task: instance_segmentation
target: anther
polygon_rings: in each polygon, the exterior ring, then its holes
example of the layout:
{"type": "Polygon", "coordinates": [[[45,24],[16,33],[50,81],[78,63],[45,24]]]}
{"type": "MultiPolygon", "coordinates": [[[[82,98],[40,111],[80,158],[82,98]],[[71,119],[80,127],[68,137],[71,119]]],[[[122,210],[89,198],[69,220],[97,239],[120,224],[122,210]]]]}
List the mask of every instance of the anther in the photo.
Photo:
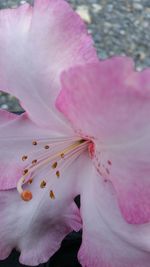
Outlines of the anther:
{"type": "Polygon", "coordinates": [[[44,149],[45,147],[45,149],[49,149],[49,145],[45,145],[44,149]]]}
{"type": "Polygon", "coordinates": [[[28,160],[26,159],[29,158],[25,155],[22,156],[22,161],[28,160]]]}
{"type": "Polygon", "coordinates": [[[26,169],[23,171],[23,175],[26,175],[28,173],[28,169],[26,169]]]}
{"type": "Polygon", "coordinates": [[[57,162],[55,162],[52,164],[52,168],[55,169],[57,166],[57,162]]]}
{"type": "Polygon", "coordinates": [[[30,201],[32,199],[32,195],[31,191],[27,190],[23,191],[21,194],[21,198],[25,201],[30,201]]]}
{"type": "Polygon", "coordinates": [[[31,177],[28,181],[28,184],[32,184],[33,180],[31,177]]]}
{"type": "Polygon", "coordinates": [[[50,197],[51,199],[55,199],[55,196],[53,191],[51,189],[50,192],[50,197]]]}
{"type": "Polygon", "coordinates": [[[36,158],[35,160],[32,161],[32,164],[36,164],[37,162],[36,158]]]}
{"type": "Polygon", "coordinates": [[[107,161],[109,165],[112,165],[112,162],[109,160],[107,161]]]}
{"type": "Polygon", "coordinates": [[[37,141],[33,141],[32,144],[32,145],[36,146],[37,145],[37,141]]]}
{"type": "Polygon", "coordinates": [[[60,154],[61,158],[64,158],[65,154],[63,153],[60,154]]]}
{"type": "Polygon", "coordinates": [[[60,172],[58,171],[56,171],[56,175],[58,179],[60,176],[60,172]]]}
{"type": "Polygon", "coordinates": [[[41,188],[45,188],[46,184],[47,183],[43,180],[42,182],[41,180],[40,186],[41,188]]]}

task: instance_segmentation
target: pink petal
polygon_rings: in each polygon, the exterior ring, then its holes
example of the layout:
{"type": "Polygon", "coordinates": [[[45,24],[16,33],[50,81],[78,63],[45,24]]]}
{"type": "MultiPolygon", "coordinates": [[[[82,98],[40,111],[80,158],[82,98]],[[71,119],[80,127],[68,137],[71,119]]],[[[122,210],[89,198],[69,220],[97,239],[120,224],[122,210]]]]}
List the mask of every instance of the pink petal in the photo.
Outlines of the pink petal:
{"type": "Polygon", "coordinates": [[[32,142],[35,140],[45,138],[61,137],[70,135],[74,134],[70,127],[60,122],[56,128],[55,125],[55,118],[51,118],[51,129],[45,129],[39,127],[31,121],[25,113],[22,115],[18,116],[5,111],[0,110],[0,153],[0,189],[2,190],[16,187],[17,182],[19,178],[21,178],[23,170],[24,170],[27,162],[22,161],[22,157],[29,154],[33,149],[32,142]]]}
{"type": "Polygon", "coordinates": [[[46,261],[59,249],[62,239],[73,229],[77,231],[81,228],[81,220],[79,211],[74,202],[74,198],[77,194],[77,183],[78,177],[83,175],[81,166],[82,162],[82,156],[66,170],[62,171],[59,179],[54,175],[44,172],[39,174],[33,182],[34,183],[24,185],[24,189],[28,189],[32,192],[33,198],[28,202],[24,202],[16,190],[2,191],[0,193],[0,259],[5,259],[10,253],[13,248],[15,248],[21,252],[20,259],[20,263],[28,265],[37,265],[46,261]],[[47,178],[47,183],[45,188],[40,188],[40,183],[43,176],[47,178]],[[55,197],[54,199],[50,199],[50,190],[53,190],[55,197]],[[77,175],[77,169],[81,170],[77,175]]]}
{"type": "MultiPolygon", "coordinates": [[[[95,50],[92,46],[92,41],[86,30],[85,26],[79,17],[64,0],[34,0],[34,8],[27,4],[23,5],[16,9],[0,10],[0,89],[16,96],[20,100],[23,107],[37,124],[49,126],[51,125],[50,117],[53,110],[56,113],[54,105],[54,101],[60,89],[60,74],[63,70],[75,65],[83,64],[89,62],[97,61],[95,50]]],[[[59,122],[59,118],[57,118],[57,114],[55,114],[57,123],[59,122]]]]}
{"type": "Polygon", "coordinates": [[[111,180],[116,190],[122,213],[127,221],[131,223],[143,223],[150,220],[150,151],[150,70],[148,69],[141,72],[135,72],[133,69],[133,62],[129,59],[125,57],[118,57],[102,61],[98,64],[89,64],[88,66],[71,69],[68,73],[64,73],[62,79],[62,85],[63,89],[57,101],[57,106],[65,115],[69,119],[76,130],[84,135],[90,136],[94,138],[96,154],[95,164],[101,174],[103,175],[104,179],[111,180]]]}
{"type": "MultiPolygon", "coordinates": [[[[130,104],[125,97],[130,97],[130,92],[132,95],[131,86],[127,84],[129,80],[134,73],[133,70],[133,63],[130,58],[122,57],[115,57],[100,62],[72,68],[68,71],[64,72],[61,79],[62,83],[62,90],[57,100],[56,104],[60,111],[64,113],[66,117],[70,120],[75,129],[84,134],[86,134],[102,140],[107,137],[110,142],[114,135],[120,135],[120,131],[128,131],[127,125],[122,124],[122,116],[126,114],[121,106],[126,104],[126,110],[130,104]]],[[[129,123],[128,117],[124,119],[129,123]]],[[[134,94],[136,89],[134,87],[134,94]]]]}
{"type": "Polygon", "coordinates": [[[149,267],[150,257],[150,243],[149,236],[150,224],[136,225],[131,225],[125,222],[120,213],[116,198],[116,194],[110,182],[104,182],[102,178],[96,174],[95,170],[91,167],[89,162],[86,176],[84,176],[83,185],[81,191],[81,215],[83,222],[83,241],[78,256],[82,267],[149,267]]]}
{"type": "Polygon", "coordinates": [[[119,204],[123,215],[127,222],[136,224],[145,223],[150,221],[150,179],[149,181],[150,173],[150,149],[149,144],[150,140],[149,131],[148,127],[145,127],[145,134],[138,138],[133,139],[120,143],[119,142],[111,146],[109,145],[108,147],[102,148],[98,145],[99,153],[97,149],[97,162],[95,162],[96,166],[100,163],[99,171],[103,176],[105,180],[111,180],[114,186],[117,193],[119,204]]]}

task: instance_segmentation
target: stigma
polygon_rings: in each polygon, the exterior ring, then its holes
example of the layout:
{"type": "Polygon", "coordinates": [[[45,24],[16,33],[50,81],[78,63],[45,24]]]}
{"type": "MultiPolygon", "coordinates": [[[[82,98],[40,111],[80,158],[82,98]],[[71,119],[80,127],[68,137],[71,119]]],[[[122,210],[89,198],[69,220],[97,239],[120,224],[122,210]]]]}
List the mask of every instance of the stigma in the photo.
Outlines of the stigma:
{"type": "MultiPolygon", "coordinates": [[[[17,189],[20,196],[22,200],[27,201],[31,201],[34,196],[32,192],[32,185],[37,178],[38,180],[41,174],[41,179],[39,182],[39,189],[45,190],[48,183],[48,177],[52,175],[58,180],[61,179],[61,175],[65,168],[72,164],[74,160],[76,160],[85,150],[89,151],[90,155],[94,153],[93,150],[93,146],[90,140],[86,140],[75,137],[70,138],[66,138],[44,139],[39,139],[31,140],[31,150],[29,154],[22,155],[21,160],[24,167],[22,172],[22,176],[19,180],[17,184],[17,189]],[[42,177],[42,174],[45,169],[47,173],[47,177],[42,177]]],[[[49,195],[51,199],[55,199],[56,197],[52,187],[49,190],[49,195]]]]}

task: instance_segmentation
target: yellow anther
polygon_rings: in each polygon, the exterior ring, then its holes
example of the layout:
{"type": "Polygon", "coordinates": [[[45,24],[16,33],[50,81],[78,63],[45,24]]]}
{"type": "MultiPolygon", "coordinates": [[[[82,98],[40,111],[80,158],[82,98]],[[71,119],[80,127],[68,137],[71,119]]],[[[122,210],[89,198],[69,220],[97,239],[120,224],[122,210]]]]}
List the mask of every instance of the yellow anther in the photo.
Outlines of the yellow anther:
{"type": "Polygon", "coordinates": [[[32,161],[32,164],[36,164],[37,162],[36,158],[35,160],[32,161]]]}
{"type": "Polygon", "coordinates": [[[40,186],[41,188],[45,188],[46,187],[46,183],[43,179],[43,181],[41,181],[40,186]]]}
{"type": "Polygon", "coordinates": [[[26,159],[29,158],[25,155],[22,156],[22,161],[28,160],[26,159]]]}
{"type": "Polygon", "coordinates": [[[61,158],[64,158],[65,154],[63,153],[60,154],[61,158]]]}
{"type": "Polygon", "coordinates": [[[28,184],[32,184],[33,180],[31,177],[28,181],[28,184]]]}
{"type": "Polygon", "coordinates": [[[49,149],[49,145],[45,145],[44,149],[45,147],[45,149],[49,149]]]}
{"type": "Polygon", "coordinates": [[[50,197],[51,199],[55,199],[55,196],[53,191],[51,189],[50,192],[50,197]]]}
{"type": "Polygon", "coordinates": [[[56,171],[56,175],[58,179],[60,176],[60,172],[58,171],[56,171]]]}
{"type": "Polygon", "coordinates": [[[33,141],[32,144],[32,145],[36,146],[37,145],[37,141],[33,141]]]}
{"type": "Polygon", "coordinates": [[[23,171],[23,175],[26,175],[28,173],[28,169],[26,169],[23,171]]]}
{"type": "Polygon", "coordinates": [[[55,169],[57,166],[58,165],[57,162],[55,162],[52,164],[52,168],[55,169]]]}

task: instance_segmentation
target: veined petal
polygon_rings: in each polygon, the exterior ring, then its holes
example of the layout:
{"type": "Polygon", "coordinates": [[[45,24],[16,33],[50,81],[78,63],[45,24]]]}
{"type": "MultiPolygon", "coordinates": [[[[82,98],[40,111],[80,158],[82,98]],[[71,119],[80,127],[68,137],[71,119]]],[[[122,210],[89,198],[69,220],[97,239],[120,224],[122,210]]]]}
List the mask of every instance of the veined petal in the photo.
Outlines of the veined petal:
{"type": "Polygon", "coordinates": [[[103,147],[98,144],[96,153],[95,164],[105,180],[110,180],[113,184],[117,193],[119,204],[123,215],[127,222],[136,224],[145,223],[150,221],[150,178],[150,144],[150,133],[149,129],[146,128],[150,126],[145,127],[145,134],[141,138],[137,138],[129,140],[129,142],[117,143],[111,146],[107,146],[103,147]]]}
{"type": "Polygon", "coordinates": [[[58,124],[59,121],[54,105],[54,101],[60,89],[60,73],[71,66],[83,64],[89,62],[97,61],[97,58],[95,50],[92,46],[92,40],[88,35],[85,26],[79,17],[64,0],[35,0],[33,9],[30,5],[26,4],[16,9],[0,10],[0,89],[14,95],[20,100],[23,107],[28,113],[32,120],[38,124],[51,127],[51,123],[50,118],[51,114],[55,109],[55,116],[58,124]]]}
{"type": "Polygon", "coordinates": [[[29,119],[25,113],[21,115],[15,115],[5,111],[0,110],[0,147],[1,151],[0,156],[0,189],[2,190],[16,187],[18,179],[21,177],[26,166],[28,161],[31,162],[36,159],[36,151],[38,154],[40,149],[42,155],[46,143],[43,143],[43,140],[51,138],[68,138],[68,136],[72,136],[74,134],[72,129],[68,126],[64,127],[64,124],[55,125],[55,118],[51,117],[51,129],[46,129],[39,127],[29,119]],[[42,140],[40,145],[34,148],[33,142],[37,140],[42,140]]]}
{"type": "Polygon", "coordinates": [[[133,223],[142,223],[150,221],[150,152],[150,68],[141,72],[137,72],[133,70],[133,62],[129,59],[125,57],[117,57],[103,61],[98,64],[89,64],[88,66],[71,69],[68,73],[64,73],[62,80],[62,91],[57,101],[57,106],[71,122],[75,129],[85,135],[92,136],[95,143],[95,164],[99,172],[103,175],[104,179],[111,180],[116,190],[122,213],[128,222],[133,223]]]}
{"type": "Polygon", "coordinates": [[[81,246],[78,257],[82,267],[128,267],[149,267],[150,257],[150,242],[149,238],[150,228],[150,224],[136,225],[131,225],[124,221],[119,209],[116,197],[116,193],[111,183],[103,181],[102,177],[98,176],[93,166],[92,169],[89,163],[87,170],[87,174],[84,178],[82,188],[80,183],[81,193],[81,210],[80,210],[83,223],[83,237],[81,246]]]}
{"type": "Polygon", "coordinates": [[[33,197],[29,202],[26,202],[21,199],[18,193],[15,189],[0,192],[0,222],[1,220],[0,229],[0,259],[5,259],[10,253],[13,248],[15,248],[21,252],[20,259],[19,259],[22,264],[30,265],[34,266],[47,261],[59,248],[62,240],[67,234],[73,230],[78,231],[81,227],[81,220],[79,210],[74,202],[74,198],[77,193],[76,182],[78,178],[78,174],[82,176],[82,168],[81,170],[82,156],[66,171],[62,171],[60,179],[52,175],[50,175],[48,171],[42,174],[47,177],[47,182],[46,186],[42,188],[40,187],[41,179],[41,175],[38,175],[32,184],[27,184],[23,187],[32,191],[33,197]],[[77,169],[80,170],[77,175],[77,169]]]}
{"type": "MultiPolygon", "coordinates": [[[[105,138],[109,143],[114,138],[120,136],[120,132],[126,136],[126,132],[128,132],[128,128],[125,122],[129,123],[128,115],[134,111],[136,113],[131,102],[138,91],[137,87],[133,89],[129,83],[134,73],[133,68],[133,63],[130,58],[122,57],[114,57],[109,59],[98,62],[100,63],[87,64],[84,66],[80,66],[72,68],[70,70],[63,73],[61,78],[62,84],[62,89],[56,103],[60,111],[64,113],[66,117],[70,120],[75,129],[84,134],[82,135],[89,135],[102,140],[105,138]],[[130,102],[128,101],[131,96],[130,102]]],[[[141,88],[141,94],[143,89],[141,88]]]]}

